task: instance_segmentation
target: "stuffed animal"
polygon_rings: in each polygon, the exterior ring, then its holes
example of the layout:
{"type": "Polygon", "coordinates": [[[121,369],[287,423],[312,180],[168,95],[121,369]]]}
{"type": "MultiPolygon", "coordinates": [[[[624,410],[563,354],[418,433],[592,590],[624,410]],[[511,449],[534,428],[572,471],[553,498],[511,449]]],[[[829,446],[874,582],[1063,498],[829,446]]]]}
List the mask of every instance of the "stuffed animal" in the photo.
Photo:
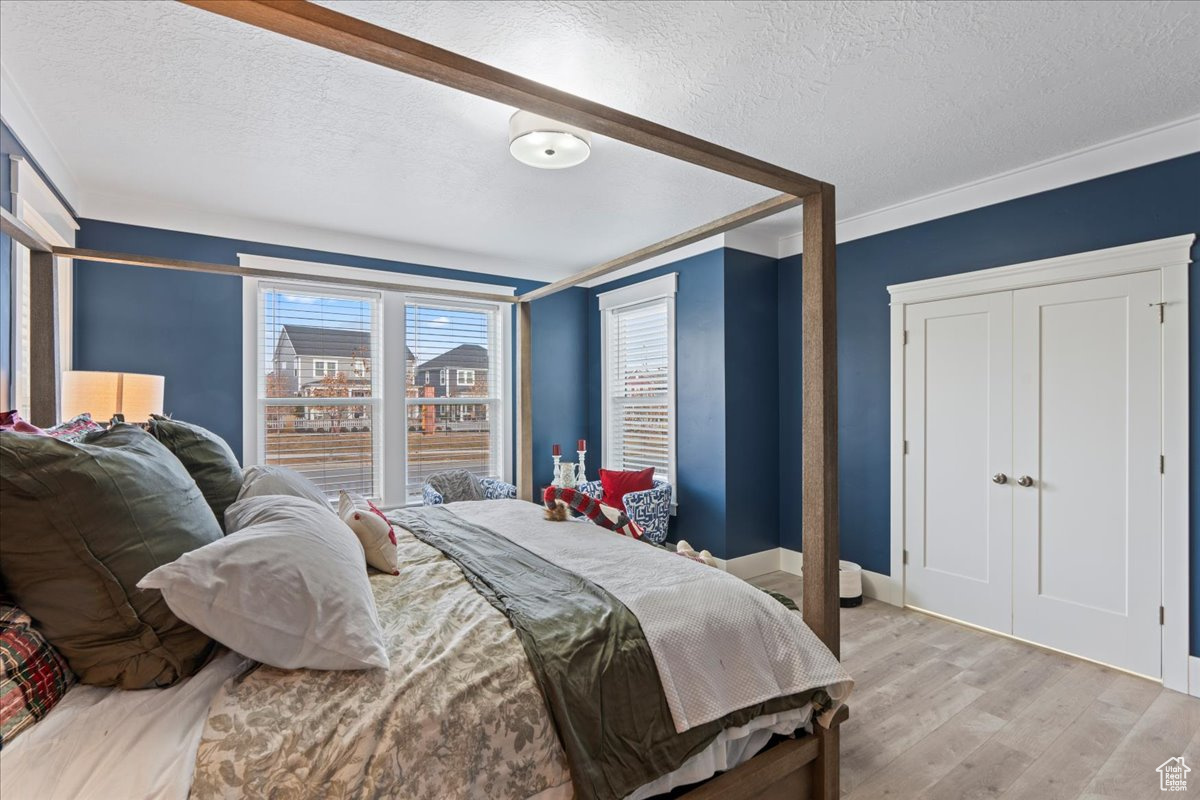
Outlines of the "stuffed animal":
{"type": "Polygon", "coordinates": [[[695,561],[714,567],[718,566],[717,561],[708,550],[704,550],[697,552],[684,540],[680,540],[676,546],[676,553],[695,561]]]}
{"type": "Polygon", "coordinates": [[[587,494],[570,488],[550,486],[545,489],[543,498],[546,509],[545,518],[552,521],[566,521],[569,517],[569,510],[573,510],[584,515],[594,523],[624,535],[639,539],[643,536],[641,527],[630,519],[620,510],[604,504],[587,494]]]}

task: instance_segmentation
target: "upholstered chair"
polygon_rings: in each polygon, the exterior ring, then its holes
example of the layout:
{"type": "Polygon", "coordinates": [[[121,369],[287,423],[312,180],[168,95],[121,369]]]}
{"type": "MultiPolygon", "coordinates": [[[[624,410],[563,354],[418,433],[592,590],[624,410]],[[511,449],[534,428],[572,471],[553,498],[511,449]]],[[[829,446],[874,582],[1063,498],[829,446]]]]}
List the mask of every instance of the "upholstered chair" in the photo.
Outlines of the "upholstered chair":
{"type": "Polygon", "coordinates": [[[463,500],[486,499],[516,499],[516,488],[513,484],[491,478],[479,478],[464,470],[456,471],[431,475],[423,487],[422,498],[424,505],[436,505],[463,500]],[[482,497],[477,497],[474,491],[457,490],[450,488],[467,480],[475,481],[482,492],[482,497]]]}
{"type": "MultiPolygon", "coordinates": [[[[626,493],[623,500],[627,515],[642,528],[646,539],[656,544],[663,542],[667,537],[672,495],[671,485],[667,481],[655,478],[651,489],[639,492],[626,493]]],[[[603,489],[600,481],[590,481],[577,488],[592,497],[603,502],[603,489]]]]}

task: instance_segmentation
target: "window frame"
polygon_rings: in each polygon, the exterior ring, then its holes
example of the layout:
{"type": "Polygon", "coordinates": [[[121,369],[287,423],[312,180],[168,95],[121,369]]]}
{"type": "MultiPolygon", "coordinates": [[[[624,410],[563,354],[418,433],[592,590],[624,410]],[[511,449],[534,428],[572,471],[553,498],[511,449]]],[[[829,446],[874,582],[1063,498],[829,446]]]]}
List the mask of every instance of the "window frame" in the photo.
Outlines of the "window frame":
{"type": "Polygon", "coordinates": [[[259,382],[266,379],[259,365],[259,285],[263,282],[314,292],[348,293],[338,282],[339,278],[365,279],[402,286],[428,287],[428,291],[377,290],[381,297],[379,331],[380,416],[400,420],[391,424],[381,418],[380,489],[379,506],[386,508],[420,505],[420,499],[407,496],[407,413],[405,348],[400,346],[398,362],[388,370],[389,342],[406,343],[406,303],[416,301],[495,307],[498,324],[493,334],[504,374],[494,389],[500,413],[496,416],[497,457],[502,481],[513,481],[514,388],[515,343],[513,333],[515,306],[506,302],[466,301],[452,293],[468,291],[516,296],[515,286],[464,281],[239,253],[239,265],[267,272],[285,272],[312,275],[312,280],[242,277],[243,360],[242,459],[246,466],[263,463],[265,429],[258,414],[259,382]]]}
{"type": "Polygon", "coordinates": [[[668,376],[667,402],[668,406],[668,480],[672,488],[672,513],[676,512],[678,491],[677,474],[678,458],[677,435],[677,353],[676,298],[679,274],[672,272],[661,276],[599,294],[598,301],[601,317],[601,348],[602,465],[612,465],[615,451],[614,428],[612,421],[612,393],[610,365],[614,355],[611,351],[612,327],[616,312],[662,301],[667,307],[668,376]]]}
{"type": "Polygon", "coordinates": [[[476,385],[475,378],[476,369],[456,369],[456,376],[455,383],[456,387],[469,387],[473,388],[476,385]],[[464,375],[470,375],[470,381],[464,381],[464,375]]]}

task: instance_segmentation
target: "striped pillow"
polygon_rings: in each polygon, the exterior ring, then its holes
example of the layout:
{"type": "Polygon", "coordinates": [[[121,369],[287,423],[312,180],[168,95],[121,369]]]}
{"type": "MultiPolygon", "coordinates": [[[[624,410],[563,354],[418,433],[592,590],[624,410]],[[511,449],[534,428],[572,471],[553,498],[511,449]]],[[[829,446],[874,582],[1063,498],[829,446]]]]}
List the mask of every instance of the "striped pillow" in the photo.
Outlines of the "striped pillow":
{"type": "Polygon", "coordinates": [[[15,606],[0,600],[0,748],[8,744],[22,731],[44,717],[59,701],[76,679],[62,658],[33,626],[30,617],[15,606]]]}

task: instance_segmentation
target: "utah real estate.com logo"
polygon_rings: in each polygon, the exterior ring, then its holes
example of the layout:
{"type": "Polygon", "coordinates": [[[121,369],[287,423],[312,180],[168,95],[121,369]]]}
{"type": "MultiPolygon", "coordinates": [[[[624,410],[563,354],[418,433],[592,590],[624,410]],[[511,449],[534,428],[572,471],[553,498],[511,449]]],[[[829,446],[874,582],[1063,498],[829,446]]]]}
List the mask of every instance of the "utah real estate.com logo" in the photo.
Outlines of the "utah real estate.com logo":
{"type": "Polygon", "coordinates": [[[1187,790],[1187,775],[1192,769],[1185,764],[1184,757],[1180,756],[1169,759],[1157,768],[1160,778],[1160,790],[1174,792],[1187,790]]]}

